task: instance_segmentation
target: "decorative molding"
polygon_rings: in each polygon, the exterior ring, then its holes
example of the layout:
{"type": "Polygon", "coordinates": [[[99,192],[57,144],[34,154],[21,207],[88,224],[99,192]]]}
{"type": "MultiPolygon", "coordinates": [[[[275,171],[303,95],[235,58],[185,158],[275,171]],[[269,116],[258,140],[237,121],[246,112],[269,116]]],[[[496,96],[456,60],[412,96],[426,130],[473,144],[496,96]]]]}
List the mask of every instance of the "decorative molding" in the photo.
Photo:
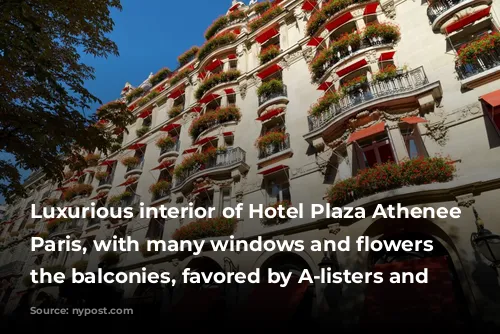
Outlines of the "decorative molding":
{"type": "Polygon", "coordinates": [[[394,0],[384,0],[380,1],[380,6],[382,10],[382,11],[386,16],[387,17],[391,19],[395,19],[396,17],[396,13],[394,0]]]}
{"type": "Polygon", "coordinates": [[[370,50],[364,54],[366,59],[368,63],[373,64],[378,63],[377,51],[372,49],[373,50],[370,50]]]}
{"type": "Polygon", "coordinates": [[[463,195],[455,197],[458,204],[458,206],[469,208],[470,207],[475,203],[474,195],[471,193],[470,193],[463,195]]]}
{"type": "Polygon", "coordinates": [[[290,53],[285,55],[284,58],[287,64],[287,66],[289,66],[297,61],[303,57],[304,57],[303,52],[300,50],[297,51],[292,53],[290,53]]]}
{"type": "Polygon", "coordinates": [[[358,17],[363,16],[364,12],[364,8],[359,8],[352,10],[351,13],[354,18],[358,17]]]}
{"type": "Polygon", "coordinates": [[[309,63],[310,62],[314,59],[314,54],[313,49],[312,47],[304,46],[302,50],[302,54],[306,61],[307,62],[309,63]]]}
{"type": "Polygon", "coordinates": [[[246,81],[242,81],[241,83],[240,81],[239,87],[238,87],[240,95],[243,98],[241,99],[245,99],[248,86],[246,81]]]}

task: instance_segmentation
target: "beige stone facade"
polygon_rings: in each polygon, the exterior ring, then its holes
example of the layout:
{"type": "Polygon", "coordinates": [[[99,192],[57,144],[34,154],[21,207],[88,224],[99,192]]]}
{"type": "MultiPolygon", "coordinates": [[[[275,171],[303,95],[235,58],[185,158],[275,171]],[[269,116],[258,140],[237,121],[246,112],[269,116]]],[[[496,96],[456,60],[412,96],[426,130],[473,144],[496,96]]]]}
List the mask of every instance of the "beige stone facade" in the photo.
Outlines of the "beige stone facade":
{"type": "MultiPolygon", "coordinates": [[[[453,265],[468,315],[498,322],[499,301],[491,297],[500,286],[486,286],[476,275],[485,265],[472,248],[470,238],[476,230],[472,204],[492,232],[500,233],[500,215],[496,209],[500,192],[500,122],[493,112],[500,108],[480,98],[500,88],[500,43],[488,55],[462,66],[456,65],[456,50],[487,34],[498,33],[500,2],[487,0],[435,1],[431,4],[423,1],[357,1],[336,12],[311,36],[308,32],[308,24],[327,2],[285,0],[278,3],[284,11],[254,32],[246,25],[255,19],[254,5],[235,3],[249,18],[228,24],[223,30],[236,32],[236,40],[184,65],[189,71],[188,77],[171,86],[169,78],[152,88],[147,79],[141,86],[150,92],[160,87],[158,96],[140,107],[132,108],[138,119],[122,137],[121,149],[99,161],[99,166],[89,168],[72,182],[92,184],[92,193],[58,205],[89,205],[91,198],[102,197],[103,205],[127,188],[134,196],[119,205],[182,206],[194,201],[198,206],[214,206],[219,214],[223,208],[241,203],[267,204],[288,200],[295,204],[326,203],[325,194],[331,185],[356,175],[361,169],[386,160],[384,153],[397,162],[421,156],[449,156],[458,170],[452,181],[404,187],[359,198],[347,205],[373,210],[374,204],[399,202],[406,206],[462,207],[462,218],[457,220],[388,221],[370,219],[292,219],[280,224],[264,224],[257,218],[239,220],[233,236],[248,239],[260,236],[287,240],[339,240],[347,236],[380,238],[402,233],[429,236],[443,246],[453,265]],[[309,65],[326,49],[355,29],[363,37],[367,27],[387,24],[399,26],[400,38],[369,38],[333,56],[323,65],[315,81],[309,65]],[[206,122],[195,138],[189,135],[191,124],[208,111],[227,106],[238,107],[242,117],[228,121],[206,122]],[[345,96],[316,116],[307,113],[326,92],[317,88],[327,88],[330,92],[341,92],[343,84],[365,75],[368,81],[344,90],[345,96]],[[223,148],[201,169],[186,169],[181,176],[172,176],[172,168],[194,153],[205,151],[209,147],[223,148]],[[237,69],[238,78],[207,89],[198,100],[194,94],[203,82],[218,73],[237,69]],[[279,142],[256,148],[255,142],[269,131],[284,133],[286,137],[279,142]],[[258,88],[272,79],[280,79],[285,86],[266,95],[258,95],[258,88]],[[279,48],[278,56],[261,66],[258,55],[271,44],[279,48]],[[148,191],[151,185],[162,179],[172,180],[172,186],[155,197],[148,191]],[[154,143],[167,134],[179,141],[163,151],[154,143]],[[399,70],[389,79],[377,79],[378,73],[392,64],[399,70]],[[130,156],[141,157],[136,167],[126,167],[119,161],[130,156]],[[383,130],[351,142],[352,136],[373,132],[378,123],[383,130]],[[96,172],[109,169],[111,177],[98,181],[96,172]],[[182,105],[180,115],[169,117],[169,110],[182,105]],[[136,130],[147,124],[146,134],[138,137],[136,130]],[[136,182],[121,187],[132,176],[136,182]],[[360,145],[361,141],[372,138],[371,143],[360,145]],[[308,3],[317,4],[311,12],[308,3]],[[408,117],[418,121],[406,123],[408,117]]],[[[48,198],[59,198],[62,192],[36,172],[26,182],[31,196],[9,207],[9,221],[3,225],[0,275],[6,279],[2,302],[6,304],[6,313],[14,310],[22,296],[30,290],[32,302],[41,291],[57,296],[55,287],[24,287],[22,280],[32,268],[60,265],[69,270],[76,261],[84,261],[88,271],[96,271],[101,260],[98,253],[29,253],[29,235],[45,230],[46,222],[23,217],[23,211],[48,198]]],[[[200,256],[181,253],[163,253],[145,257],[141,252],[121,253],[116,268],[126,271],[148,270],[159,272],[165,269],[178,277],[184,268],[191,267],[205,258],[215,262],[221,270],[249,271],[260,267],[284,265],[289,261],[318,275],[324,253],[279,254],[275,252],[220,253],[207,250],[200,256]]],[[[188,219],[159,222],[134,219],[123,221],[81,219],[58,226],[48,237],[61,238],[68,234],[82,240],[103,240],[118,236],[129,236],[138,241],[157,238],[170,239],[175,231],[193,222],[188,219]]],[[[338,308],[347,313],[362,309],[366,285],[344,285],[338,308]]],[[[336,254],[341,270],[369,271],[373,264],[371,254],[353,252],[336,254]]],[[[314,296],[310,312],[316,317],[333,313],[325,285],[317,283],[308,287],[314,296]]],[[[227,305],[244,303],[253,286],[243,285],[237,289],[225,287],[227,305]]],[[[176,304],[183,287],[178,286],[162,299],[162,309],[176,304]]],[[[137,295],[140,288],[135,284],[123,284],[124,302],[137,295]]],[[[345,317],[346,324],[360,322],[357,317],[345,317]]],[[[124,93],[135,88],[127,85],[124,93]]],[[[140,98],[128,104],[136,105],[140,98]]]]}

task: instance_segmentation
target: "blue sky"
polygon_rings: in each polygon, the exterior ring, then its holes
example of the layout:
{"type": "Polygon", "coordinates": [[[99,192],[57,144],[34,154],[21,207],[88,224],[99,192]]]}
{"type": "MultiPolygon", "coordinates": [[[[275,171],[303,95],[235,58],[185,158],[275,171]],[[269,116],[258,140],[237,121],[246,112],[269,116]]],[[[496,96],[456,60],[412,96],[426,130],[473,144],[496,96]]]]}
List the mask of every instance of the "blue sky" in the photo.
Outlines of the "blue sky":
{"type": "MultiPolygon", "coordinates": [[[[95,80],[87,82],[86,86],[91,92],[105,103],[118,98],[121,90],[127,81],[136,86],[143,82],[152,71],[154,73],[163,67],[168,67],[173,71],[177,66],[177,57],[194,45],[202,46],[204,39],[204,33],[207,27],[219,16],[225,14],[231,6],[231,0],[195,0],[181,1],[149,0],[145,1],[129,0],[122,0],[123,11],[112,11],[112,16],[115,23],[114,31],[110,35],[111,39],[118,45],[120,57],[96,58],[84,55],[81,61],[95,68],[95,80]]],[[[23,178],[29,175],[29,171],[22,171],[23,178]]],[[[0,196],[0,204],[5,200],[0,196]]],[[[94,110],[100,105],[96,104],[94,110]]]]}

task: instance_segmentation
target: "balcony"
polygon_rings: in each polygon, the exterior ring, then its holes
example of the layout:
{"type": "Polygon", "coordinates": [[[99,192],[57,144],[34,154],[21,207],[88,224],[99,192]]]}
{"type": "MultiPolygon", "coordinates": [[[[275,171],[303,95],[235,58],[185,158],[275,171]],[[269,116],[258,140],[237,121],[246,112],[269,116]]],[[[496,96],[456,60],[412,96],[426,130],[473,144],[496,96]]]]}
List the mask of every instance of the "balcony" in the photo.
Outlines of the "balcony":
{"type": "MultiPolygon", "coordinates": [[[[341,98],[337,104],[331,105],[328,111],[324,112],[320,115],[312,115],[308,116],[309,131],[316,131],[327,126],[332,120],[342,115],[347,115],[348,112],[363,108],[367,108],[379,104],[388,102],[389,100],[406,98],[421,94],[429,90],[433,90],[440,87],[438,82],[433,84],[429,84],[428,79],[424,71],[423,66],[419,68],[398,74],[397,76],[384,81],[369,81],[360,90],[353,90],[341,98]]],[[[308,138],[311,134],[306,135],[308,138]]]]}
{"type": "Polygon", "coordinates": [[[132,174],[141,173],[144,165],[144,157],[142,157],[138,163],[131,165],[128,166],[125,174],[125,178],[132,174]]]}
{"type": "Polygon", "coordinates": [[[132,195],[132,196],[122,198],[119,202],[115,203],[111,203],[110,202],[109,207],[118,207],[123,208],[130,207],[138,209],[140,204],[141,200],[140,196],[136,195],[132,195]]]}
{"type": "Polygon", "coordinates": [[[77,234],[81,233],[82,229],[81,222],[80,224],[80,219],[76,218],[77,219],[72,219],[71,221],[59,223],[49,234],[49,237],[53,237],[58,235],[77,234]]]}
{"type": "Polygon", "coordinates": [[[494,80],[496,72],[497,75],[500,71],[500,47],[496,47],[488,52],[480,54],[477,54],[475,58],[470,61],[472,62],[463,64],[457,63],[455,67],[457,75],[463,86],[470,88],[477,86],[473,83],[481,81],[485,81],[486,77],[492,77],[489,79],[494,80]]]}
{"type": "Polygon", "coordinates": [[[24,263],[23,261],[14,261],[2,266],[0,266],[0,278],[3,279],[12,276],[19,276],[21,275],[23,271],[24,263]]]}
{"type": "Polygon", "coordinates": [[[266,103],[272,100],[279,98],[286,98],[288,97],[286,84],[285,86],[283,83],[283,87],[281,90],[270,94],[266,94],[258,97],[259,105],[259,107],[263,106],[266,103]]]}
{"type": "Polygon", "coordinates": [[[245,170],[247,170],[249,166],[245,163],[246,157],[246,152],[238,147],[236,148],[230,148],[226,151],[217,153],[214,158],[209,159],[206,163],[197,165],[184,171],[181,175],[176,177],[175,184],[172,190],[177,190],[189,182],[188,181],[205,174],[230,171],[235,167],[239,165],[245,170]]]}
{"type": "Polygon", "coordinates": [[[107,186],[111,186],[113,181],[114,175],[114,170],[113,173],[109,174],[108,176],[103,179],[100,180],[98,186],[97,191],[98,191],[102,188],[107,186]]]}
{"type": "Polygon", "coordinates": [[[286,151],[290,149],[290,141],[289,134],[285,134],[285,139],[283,142],[277,143],[273,143],[262,148],[260,148],[259,153],[259,159],[265,159],[276,154],[286,151]]]}
{"type": "Polygon", "coordinates": [[[453,15],[462,10],[470,6],[475,6],[483,4],[487,4],[491,3],[491,0],[434,0],[427,9],[427,14],[429,21],[434,31],[439,30],[453,15]]]}
{"type": "Polygon", "coordinates": [[[166,155],[170,153],[176,152],[178,153],[180,149],[180,142],[177,138],[176,141],[176,142],[170,145],[162,147],[160,151],[160,159],[162,159],[164,155],[166,155]]]}
{"type": "Polygon", "coordinates": [[[171,193],[172,186],[171,188],[171,185],[168,189],[164,189],[153,194],[152,199],[151,201],[154,202],[158,201],[169,196],[171,193]]]}

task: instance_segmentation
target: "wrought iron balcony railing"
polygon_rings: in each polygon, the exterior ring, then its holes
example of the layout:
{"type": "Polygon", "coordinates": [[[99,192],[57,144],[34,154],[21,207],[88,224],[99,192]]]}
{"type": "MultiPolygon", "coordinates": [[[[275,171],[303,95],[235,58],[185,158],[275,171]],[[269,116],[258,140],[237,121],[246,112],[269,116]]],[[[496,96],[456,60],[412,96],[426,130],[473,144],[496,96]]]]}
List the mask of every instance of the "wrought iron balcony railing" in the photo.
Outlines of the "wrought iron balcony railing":
{"type": "Polygon", "coordinates": [[[113,173],[112,173],[103,179],[102,178],[99,182],[99,187],[102,186],[107,185],[111,185],[113,181],[114,175],[114,170],[113,173]]]}
{"type": "Polygon", "coordinates": [[[275,143],[271,144],[266,147],[259,150],[259,159],[263,159],[278,153],[286,150],[290,148],[290,143],[289,134],[286,134],[285,140],[283,142],[279,143],[275,143]]]}
{"type": "Polygon", "coordinates": [[[218,152],[213,158],[209,159],[206,163],[197,165],[183,172],[180,176],[176,177],[175,184],[176,187],[182,184],[190,177],[202,171],[208,172],[213,169],[231,165],[242,162],[245,162],[246,156],[246,152],[237,146],[236,148],[229,148],[224,152],[218,152]]]}
{"type": "Polygon", "coordinates": [[[427,15],[431,24],[435,23],[434,22],[438,17],[449,9],[467,0],[435,0],[427,9],[427,15]]]}
{"type": "Polygon", "coordinates": [[[171,144],[171,145],[161,148],[160,155],[162,155],[169,152],[179,152],[180,148],[180,140],[176,139],[176,142],[171,144]]]}
{"type": "Polygon", "coordinates": [[[127,167],[127,171],[126,171],[127,173],[133,170],[142,170],[144,163],[144,158],[142,158],[140,162],[134,165],[127,167]]]}
{"type": "Polygon", "coordinates": [[[401,73],[392,78],[382,81],[370,81],[356,90],[353,90],[342,97],[338,103],[331,106],[328,111],[323,112],[321,115],[312,115],[308,116],[309,131],[312,131],[322,126],[338,115],[345,113],[359,105],[379,99],[393,96],[414,90],[428,84],[428,80],[422,66],[413,70],[401,73]]]}
{"type": "Polygon", "coordinates": [[[477,56],[471,63],[464,64],[456,63],[456,71],[458,76],[460,80],[463,80],[480,73],[496,67],[500,67],[500,48],[498,47],[494,49],[487,53],[479,54],[477,56]]]}
{"type": "Polygon", "coordinates": [[[275,98],[282,97],[287,97],[287,89],[286,85],[283,85],[283,89],[280,91],[269,94],[263,95],[258,97],[259,102],[259,106],[260,106],[269,101],[275,98]]]}

